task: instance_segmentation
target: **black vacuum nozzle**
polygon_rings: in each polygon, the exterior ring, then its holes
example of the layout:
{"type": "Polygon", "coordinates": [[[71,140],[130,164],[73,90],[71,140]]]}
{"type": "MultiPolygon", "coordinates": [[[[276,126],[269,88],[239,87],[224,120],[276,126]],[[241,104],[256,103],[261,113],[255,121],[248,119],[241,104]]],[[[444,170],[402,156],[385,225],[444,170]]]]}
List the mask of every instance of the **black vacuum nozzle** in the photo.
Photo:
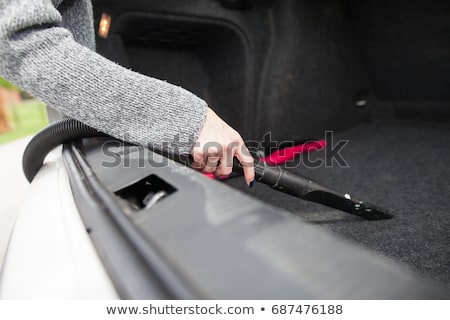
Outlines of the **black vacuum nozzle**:
{"type": "MultiPolygon", "coordinates": [[[[388,219],[393,217],[390,213],[376,206],[351,198],[349,194],[341,194],[310,179],[305,177],[285,170],[280,167],[272,166],[255,159],[255,166],[256,180],[268,185],[277,190],[297,197],[303,199],[315,202],[341,210],[361,217],[370,220],[375,220],[388,219]]],[[[72,140],[87,137],[97,137],[106,135],[74,119],[66,119],[53,123],[42,130],[31,140],[26,149],[23,156],[23,168],[27,179],[31,182],[43,163],[44,159],[48,152],[58,145],[72,140]]],[[[169,157],[186,165],[190,165],[189,156],[183,155],[174,156],[169,154],[169,157]]],[[[242,168],[238,162],[235,162],[232,170],[242,175],[242,168]]]]}
{"type": "MultiPolygon", "coordinates": [[[[375,220],[389,219],[394,216],[380,207],[352,198],[349,194],[339,193],[308,178],[288,171],[278,166],[272,166],[255,159],[255,168],[256,180],[284,193],[306,200],[322,204],[360,217],[369,220],[375,220]]],[[[242,169],[239,164],[234,163],[234,172],[242,173],[242,169]]]]}

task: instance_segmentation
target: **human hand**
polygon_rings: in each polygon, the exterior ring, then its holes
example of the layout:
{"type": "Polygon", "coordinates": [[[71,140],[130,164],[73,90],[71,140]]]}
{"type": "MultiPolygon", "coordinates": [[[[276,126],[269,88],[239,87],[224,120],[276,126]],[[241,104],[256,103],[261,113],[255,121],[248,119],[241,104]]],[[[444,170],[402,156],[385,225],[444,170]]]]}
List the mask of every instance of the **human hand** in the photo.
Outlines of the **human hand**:
{"type": "Polygon", "coordinates": [[[205,123],[191,152],[194,162],[192,167],[206,173],[214,173],[215,176],[227,176],[231,174],[233,165],[233,158],[236,157],[243,167],[244,175],[247,185],[252,186],[255,177],[254,164],[254,160],[244,143],[242,137],[232,128],[219,117],[212,109],[208,108],[205,123]]]}

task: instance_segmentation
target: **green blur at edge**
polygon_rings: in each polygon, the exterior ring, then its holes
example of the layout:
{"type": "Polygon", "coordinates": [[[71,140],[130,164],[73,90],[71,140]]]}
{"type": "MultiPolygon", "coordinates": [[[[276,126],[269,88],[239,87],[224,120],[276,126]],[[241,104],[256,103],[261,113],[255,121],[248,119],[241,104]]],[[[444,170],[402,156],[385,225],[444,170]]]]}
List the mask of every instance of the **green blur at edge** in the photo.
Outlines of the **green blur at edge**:
{"type": "Polygon", "coordinates": [[[44,103],[36,99],[31,99],[29,100],[25,100],[20,103],[14,105],[12,109],[12,113],[14,124],[14,128],[7,132],[0,134],[0,144],[4,144],[31,135],[33,135],[46,126],[48,122],[46,107],[44,103]]]}

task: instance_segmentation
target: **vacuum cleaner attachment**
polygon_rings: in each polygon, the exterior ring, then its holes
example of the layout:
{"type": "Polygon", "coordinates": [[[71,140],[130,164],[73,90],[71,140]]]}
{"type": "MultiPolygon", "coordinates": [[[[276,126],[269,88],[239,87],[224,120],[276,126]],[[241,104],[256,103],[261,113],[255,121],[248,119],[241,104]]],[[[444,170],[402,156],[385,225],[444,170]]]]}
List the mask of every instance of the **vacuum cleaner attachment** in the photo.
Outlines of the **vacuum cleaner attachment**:
{"type": "MultiPolygon", "coordinates": [[[[374,205],[354,199],[348,194],[341,194],[310,179],[300,175],[287,171],[277,166],[273,166],[255,159],[255,166],[256,180],[260,182],[268,185],[274,189],[302,199],[315,202],[359,216],[365,219],[372,220],[388,219],[393,217],[389,212],[374,205]]],[[[84,137],[97,137],[106,135],[74,119],[65,119],[51,124],[36,134],[27,146],[23,156],[23,168],[26,178],[31,182],[42,165],[46,155],[55,147],[60,144],[84,137]]],[[[243,174],[241,165],[237,162],[234,162],[233,171],[238,173],[243,174]]],[[[177,160],[185,164],[187,162],[180,157],[177,160]]]]}
{"type": "MultiPolygon", "coordinates": [[[[378,206],[352,198],[349,194],[340,193],[319,183],[301,175],[285,170],[278,166],[272,166],[259,160],[255,160],[255,169],[256,181],[263,183],[274,189],[296,197],[302,199],[322,204],[360,217],[369,220],[378,220],[389,219],[394,216],[378,206]]],[[[243,174],[241,165],[235,162],[234,164],[233,171],[238,173],[243,174]]]]}

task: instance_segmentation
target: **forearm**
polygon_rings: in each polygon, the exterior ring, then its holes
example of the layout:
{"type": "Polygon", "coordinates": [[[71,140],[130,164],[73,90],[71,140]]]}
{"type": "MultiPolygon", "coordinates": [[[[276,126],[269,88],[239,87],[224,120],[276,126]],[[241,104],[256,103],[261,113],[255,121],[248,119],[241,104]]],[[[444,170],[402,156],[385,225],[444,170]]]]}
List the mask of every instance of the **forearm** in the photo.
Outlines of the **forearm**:
{"type": "Polygon", "coordinates": [[[203,124],[207,107],[205,102],[188,91],[159,80],[144,76],[124,68],[106,59],[75,42],[68,31],[54,26],[58,23],[54,16],[41,26],[35,24],[29,28],[2,35],[0,49],[0,75],[6,78],[62,112],[110,135],[135,143],[146,145],[150,144],[159,149],[165,144],[169,144],[180,152],[189,152],[203,124]]]}

